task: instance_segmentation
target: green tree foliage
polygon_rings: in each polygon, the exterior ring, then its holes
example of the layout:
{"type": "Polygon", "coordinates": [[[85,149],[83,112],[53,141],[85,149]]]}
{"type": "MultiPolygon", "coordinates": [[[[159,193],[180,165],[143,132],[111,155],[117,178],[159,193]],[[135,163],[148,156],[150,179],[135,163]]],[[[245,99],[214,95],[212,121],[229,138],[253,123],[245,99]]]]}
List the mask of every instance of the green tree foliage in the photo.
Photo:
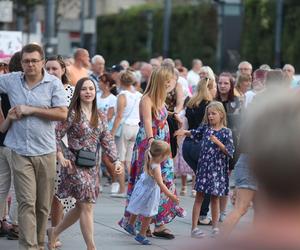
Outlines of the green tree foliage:
{"type": "Polygon", "coordinates": [[[284,10],[285,16],[284,14],[283,28],[282,51],[283,52],[282,56],[282,60],[283,64],[288,63],[293,64],[298,72],[300,71],[300,33],[297,31],[300,26],[300,1],[296,0],[286,0],[284,6],[284,10]]]}
{"type": "Polygon", "coordinates": [[[241,56],[242,60],[246,60],[252,63],[255,68],[262,64],[266,63],[273,66],[274,60],[275,23],[276,7],[276,2],[272,0],[244,0],[245,8],[245,12],[244,19],[243,32],[241,42],[241,56]]]}
{"type": "MultiPolygon", "coordinates": [[[[142,7],[134,8],[116,15],[103,16],[98,18],[98,36],[97,51],[105,57],[109,59],[108,64],[118,63],[123,58],[133,62],[139,60],[148,60],[155,53],[162,54],[163,34],[163,10],[161,6],[147,5],[142,7]],[[152,45],[151,49],[147,48],[148,31],[147,14],[150,10],[153,16],[152,20],[152,45]]],[[[211,4],[205,3],[194,6],[185,6],[181,5],[173,7],[172,11],[170,33],[170,44],[169,57],[181,59],[185,65],[189,66],[193,58],[201,58],[205,64],[215,66],[215,56],[217,37],[217,17],[215,8],[211,4]]]]}

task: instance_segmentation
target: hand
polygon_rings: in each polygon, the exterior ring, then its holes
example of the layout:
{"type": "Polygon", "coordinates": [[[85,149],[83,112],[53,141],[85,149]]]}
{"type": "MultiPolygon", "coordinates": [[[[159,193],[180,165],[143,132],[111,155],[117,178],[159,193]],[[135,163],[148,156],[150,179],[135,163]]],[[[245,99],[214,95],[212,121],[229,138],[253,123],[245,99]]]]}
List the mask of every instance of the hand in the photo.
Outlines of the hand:
{"type": "Polygon", "coordinates": [[[70,160],[66,159],[62,154],[57,154],[58,161],[61,166],[67,168],[73,168],[73,167],[70,160]]]}
{"type": "Polygon", "coordinates": [[[174,117],[178,124],[178,127],[181,128],[183,127],[183,122],[179,115],[176,113],[175,112],[174,117]]]}
{"type": "Polygon", "coordinates": [[[174,136],[185,136],[186,134],[186,130],[182,129],[180,129],[174,132],[174,136]]]}
{"type": "Polygon", "coordinates": [[[18,118],[15,106],[14,108],[12,108],[8,111],[7,118],[9,118],[11,120],[17,120],[18,118]]]}
{"type": "Polygon", "coordinates": [[[210,136],[210,140],[216,144],[219,142],[219,141],[216,136],[212,135],[210,136]]]}
{"type": "Polygon", "coordinates": [[[179,199],[176,195],[172,194],[169,198],[175,203],[178,205],[180,200],[179,199]]]}
{"type": "Polygon", "coordinates": [[[115,164],[115,171],[114,169],[115,173],[115,174],[119,175],[123,173],[123,169],[124,169],[121,162],[120,161],[116,161],[115,164]]]}
{"type": "Polygon", "coordinates": [[[149,148],[154,140],[153,136],[152,138],[148,139],[148,142],[149,148]]]}
{"type": "Polygon", "coordinates": [[[24,105],[19,105],[14,108],[16,108],[16,112],[18,119],[22,118],[22,116],[31,115],[33,114],[34,110],[34,108],[30,106],[24,105]]]}

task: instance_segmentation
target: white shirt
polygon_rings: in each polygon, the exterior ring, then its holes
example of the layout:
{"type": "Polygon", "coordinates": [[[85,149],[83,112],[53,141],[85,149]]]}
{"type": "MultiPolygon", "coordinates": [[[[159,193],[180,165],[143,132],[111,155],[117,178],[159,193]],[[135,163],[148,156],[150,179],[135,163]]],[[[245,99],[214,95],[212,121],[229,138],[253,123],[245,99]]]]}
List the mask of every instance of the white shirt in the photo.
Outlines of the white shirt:
{"type": "Polygon", "coordinates": [[[193,92],[195,88],[200,80],[200,75],[194,71],[192,70],[190,70],[187,75],[187,80],[190,88],[194,89],[193,90],[193,92]]]}

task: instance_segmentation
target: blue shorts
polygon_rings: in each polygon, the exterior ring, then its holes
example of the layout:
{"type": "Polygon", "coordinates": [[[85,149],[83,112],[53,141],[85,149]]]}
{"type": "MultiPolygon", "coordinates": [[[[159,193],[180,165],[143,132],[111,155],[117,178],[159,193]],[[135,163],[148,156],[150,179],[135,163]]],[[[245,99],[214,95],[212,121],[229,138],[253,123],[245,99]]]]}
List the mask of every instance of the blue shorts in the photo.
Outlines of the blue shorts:
{"type": "Polygon", "coordinates": [[[235,186],[236,188],[245,189],[249,189],[255,191],[257,191],[257,184],[250,169],[249,168],[249,164],[248,155],[244,154],[240,154],[239,158],[236,164],[234,169],[235,179],[235,186]]]}

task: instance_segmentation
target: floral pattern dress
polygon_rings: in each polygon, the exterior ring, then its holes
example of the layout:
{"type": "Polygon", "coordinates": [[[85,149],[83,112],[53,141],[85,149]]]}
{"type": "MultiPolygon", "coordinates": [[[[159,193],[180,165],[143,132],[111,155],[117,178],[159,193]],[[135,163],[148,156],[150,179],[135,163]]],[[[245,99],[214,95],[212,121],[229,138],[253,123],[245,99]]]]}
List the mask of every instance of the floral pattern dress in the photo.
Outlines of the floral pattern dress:
{"type": "Polygon", "coordinates": [[[99,122],[97,127],[95,128],[91,126],[89,121],[83,112],[81,112],[81,118],[79,122],[74,123],[75,111],[72,110],[66,121],[58,123],[56,129],[57,151],[62,153],[61,141],[65,134],[67,134],[69,147],[65,151],[65,158],[70,160],[74,170],[70,173],[67,168],[61,168],[61,181],[58,186],[58,198],[66,198],[70,196],[74,198],[79,202],[88,202],[95,203],[99,193],[99,174],[98,176],[99,167],[87,168],[77,167],[75,164],[75,156],[73,152],[75,152],[81,149],[92,152],[97,152],[99,142],[107,155],[110,157],[113,162],[117,160],[117,152],[115,143],[108,129],[106,116],[102,113],[98,111],[99,117],[99,122]]]}
{"type": "MultiPolygon", "coordinates": [[[[148,142],[146,134],[144,125],[141,118],[140,126],[133,151],[131,172],[130,173],[130,178],[128,182],[127,198],[125,211],[124,216],[119,223],[120,226],[124,227],[128,222],[130,214],[126,210],[132,193],[135,185],[137,181],[140,177],[143,172],[144,160],[145,151],[148,149],[148,142]]],[[[178,206],[171,200],[161,191],[160,201],[159,203],[158,214],[154,216],[152,222],[157,226],[169,223],[177,216],[181,217],[186,213],[183,209],[178,206]]],[[[169,129],[167,121],[167,117],[168,113],[166,108],[163,108],[157,116],[152,116],[152,125],[153,135],[155,139],[161,140],[165,141],[169,143],[170,141],[169,129]]],[[[170,156],[168,159],[161,164],[161,172],[164,184],[166,185],[171,192],[175,194],[176,192],[174,180],[174,174],[173,161],[170,156]]],[[[140,220],[138,220],[136,225],[140,225],[140,220]]]]}
{"type": "Polygon", "coordinates": [[[200,126],[195,130],[191,130],[192,138],[200,141],[201,145],[201,149],[199,157],[196,177],[195,190],[206,194],[217,196],[223,196],[228,195],[229,189],[229,159],[233,157],[234,150],[234,146],[232,137],[232,133],[230,129],[224,127],[218,131],[214,130],[210,127],[205,124],[200,126]],[[224,145],[228,153],[228,155],[222,152],[220,148],[213,142],[209,139],[212,135],[216,136],[224,145]]]}

